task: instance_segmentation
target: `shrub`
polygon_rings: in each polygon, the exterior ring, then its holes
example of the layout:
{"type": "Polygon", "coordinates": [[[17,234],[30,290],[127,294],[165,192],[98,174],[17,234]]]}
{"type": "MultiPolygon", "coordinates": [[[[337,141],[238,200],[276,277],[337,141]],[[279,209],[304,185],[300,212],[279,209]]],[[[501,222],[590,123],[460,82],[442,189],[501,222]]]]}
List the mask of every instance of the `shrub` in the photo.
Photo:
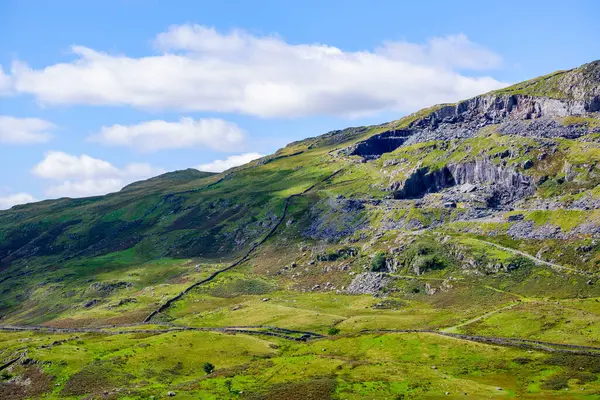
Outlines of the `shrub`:
{"type": "Polygon", "coordinates": [[[336,335],[340,333],[340,329],[336,327],[330,327],[328,331],[328,335],[336,335]]]}
{"type": "Polygon", "coordinates": [[[413,259],[412,266],[415,271],[419,271],[421,273],[428,271],[442,269],[446,267],[447,263],[444,257],[437,254],[427,254],[429,255],[418,256],[413,259]]]}
{"type": "Polygon", "coordinates": [[[328,262],[335,261],[339,259],[345,259],[349,257],[355,257],[358,253],[358,249],[354,248],[349,247],[343,248],[336,251],[331,251],[327,253],[318,255],[317,258],[318,261],[323,261],[328,262]]]}
{"type": "Polygon", "coordinates": [[[210,374],[215,370],[215,366],[209,362],[205,362],[203,365],[203,370],[204,370],[206,374],[210,374]]]}
{"type": "Polygon", "coordinates": [[[386,262],[386,255],[382,252],[377,252],[371,263],[371,270],[375,272],[379,272],[385,270],[386,262]]]}
{"type": "Polygon", "coordinates": [[[560,390],[566,388],[568,388],[569,376],[564,374],[559,374],[553,376],[549,378],[542,384],[542,388],[552,390],[560,390]]]}
{"type": "Polygon", "coordinates": [[[515,256],[508,259],[507,266],[508,271],[513,271],[519,269],[527,268],[531,268],[535,267],[535,263],[533,261],[526,257],[520,256],[515,256]]]}
{"type": "Polygon", "coordinates": [[[439,244],[430,239],[421,239],[410,246],[407,250],[406,254],[405,265],[411,267],[415,273],[419,275],[427,271],[443,269],[450,266],[451,262],[447,255],[449,251],[439,244]]]}

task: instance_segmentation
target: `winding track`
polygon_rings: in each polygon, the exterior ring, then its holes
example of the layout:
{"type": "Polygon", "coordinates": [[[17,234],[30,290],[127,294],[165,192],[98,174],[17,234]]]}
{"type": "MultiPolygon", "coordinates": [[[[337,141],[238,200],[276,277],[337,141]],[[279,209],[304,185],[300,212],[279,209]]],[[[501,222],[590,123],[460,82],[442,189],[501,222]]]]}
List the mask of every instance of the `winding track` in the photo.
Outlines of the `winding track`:
{"type": "Polygon", "coordinates": [[[520,301],[515,301],[517,302],[512,302],[504,306],[490,311],[486,313],[473,318],[453,326],[445,328],[440,329],[440,332],[451,333],[455,332],[455,330],[464,326],[469,325],[476,322],[487,318],[500,312],[511,309],[516,306],[517,306],[523,303],[520,301]]]}
{"type": "Polygon", "coordinates": [[[132,325],[123,326],[88,328],[61,328],[42,326],[28,326],[6,325],[0,325],[0,331],[17,332],[24,331],[28,331],[50,333],[94,333],[116,335],[138,333],[147,333],[158,334],[174,332],[191,331],[205,331],[227,333],[234,334],[239,333],[253,335],[277,337],[288,340],[305,342],[314,339],[324,338],[325,336],[314,332],[294,330],[269,326],[240,326],[218,327],[194,327],[174,325],[167,325],[169,328],[157,329],[123,329],[136,326],[140,327],[146,324],[130,324],[132,325]]]}
{"type": "MultiPolygon", "coordinates": [[[[107,330],[110,328],[57,328],[41,326],[22,326],[0,325],[0,331],[16,332],[27,331],[50,333],[95,333],[113,335],[140,333],[149,333],[158,334],[174,332],[195,331],[216,332],[234,334],[241,334],[276,337],[292,341],[301,342],[326,338],[326,336],[312,332],[293,330],[283,328],[266,326],[199,327],[192,327],[171,325],[168,329],[131,329],[107,330]],[[291,334],[302,334],[298,337],[291,334]],[[257,329],[266,329],[261,331],[257,329]]],[[[600,357],[600,347],[555,343],[524,339],[460,334],[435,330],[409,329],[402,330],[396,329],[378,329],[376,330],[361,330],[358,334],[416,333],[431,334],[467,341],[476,342],[485,344],[520,348],[555,353],[555,352],[589,356],[600,357]]],[[[19,357],[0,367],[0,371],[20,359],[19,357]]],[[[352,336],[357,334],[350,334],[341,336],[352,336]]]]}
{"type": "Polygon", "coordinates": [[[555,269],[567,271],[589,276],[593,275],[592,273],[574,268],[568,267],[547,261],[538,258],[532,255],[519,250],[503,246],[496,243],[480,239],[476,239],[479,241],[503,250],[528,258],[536,263],[548,266],[555,269]]]}
{"type": "Polygon", "coordinates": [[[600,357],[600,347],[566,344],[555,343],[532,340],[516,338],[512,338],[485,336],[469,335],[461,334],[432,330],[406,330],[380,329],[378,330],[364,330],[360,332],[364,334],[375,333],[420,333],[433,334],[463,340],[482,343],[486,344],[537,350],[541,351],[567,353],[575,355],[582,355],[600,357]]]}
{"type": "Polygon", "coordinates": [[[260,240],[250,247],[243,256],[233,263],[226,267],[213,273],[208,277],[191,285],[177,295],[169,299],[158,308],[150,313],[143,321],[145,323],[150,322],[155,316],[169,308],[173,303],[179,300],[193,289],[197,287],[213,280],[219,275],[232,269],[238,266],[248,259],[248,258],[256,249],[267,241],[271,237],[284,221],[291,201],[296,197],[302,196],[310,191],[320,184],[332,178],[341,172],[345,168],[340,168],[331,174],[318,181],[303,191],[297,194],[293,194],[285,198],[283,210],[281,216],[276,223],[266,235],[260,240]]]}

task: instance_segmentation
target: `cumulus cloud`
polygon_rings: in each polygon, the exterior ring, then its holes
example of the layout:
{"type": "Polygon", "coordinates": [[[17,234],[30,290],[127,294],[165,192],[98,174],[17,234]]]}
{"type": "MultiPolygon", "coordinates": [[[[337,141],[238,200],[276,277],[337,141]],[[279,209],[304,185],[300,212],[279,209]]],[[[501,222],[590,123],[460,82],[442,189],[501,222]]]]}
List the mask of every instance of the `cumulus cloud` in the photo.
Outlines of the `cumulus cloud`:
{"type": "Polygon", "coordinates": [[[142,57],[107,53],[82,46],[73,46],[75,60],[35,69],[22,62],[12,63],[11,84],[15,92],[32,94],[43,104],[127,105],[145,109],[167,109],[240,113],[264,117],[297,117],[311,115],[361,116],[387,110],[406,112],[436,103],[455,101],[506,85],[488,76],[475,77],[461,74],[464,69],[479,70],[497,66],[501,58],[491,51],[472,42],[464,34],[434,38],[423,44],[404,42],[386,42],[378,49],[352,52],[322,44],[290,44],[275,36],[256,36],[240,30],[221,33],[212,28],[196,25],[178,25],[155,37],[156,48],[163,53],[142,57]]]}
{"type": "Polygon", "coordinates": [[[51,185],[46,188],[45,195],[52,197],[79,197],[100,195],[119,190],[126,185],[134,181],[151,177],[166,172],[162,169],[153,167],[145,163],[132,163],[119,168],[104,160],[94,158],[84,154],[78,156],[56,151],[51,151],[46,154],[44,159],[32,168],[32,173],[41,178],[52,181],[51,185]]]}
{"type": "Polygon", "coordinates": [[[264,157],[264,155],[259,153],[246,153],[244,154],[231,156],[224,160],[215,160],[209,163],[203,164],[196,167],[195,168],[201,171],[210,172],[221,172],[234,167],[242,165],[259,158],[264,157]]]}
{"type": "Polygon", "coordinates": [[[22,204],[31,203],[37,201],[35,197],[30,194],[26,193],[15,193],[13,194],[9,194],[4,196],[0,196],[0,210],[10,209],[13,206],[22,204]]]}
{"type": "Polygon", "coordinates": [[[93,135],[90,139],[107,145],[124,146],[135,148],[144,151],[154,151],[165,149],[185,148],[195,146],[205,146],[217,150],[225,151],[235,149],[244,141],[244,132],[235,124],[219,119],[205,119],[195,120],[191,118],[181,118],[179,122],[170,122],[159,120],[149,121],[133,125],[115,125],[107,127],[102,127],[98,135],[93,135]]]}
{"type": "Polygon", "coordinates": [[[1,65],[0,66],[0,95],[6,95],[11,94],[11,90],[12,84],[11,78],[6,74],[5,73],[1,65]]]}
{"type": "Polygon", "coordinates": [[[49,132],[57,127],[53,124],[44,120],[36,118],[18,118],[10,116],[4,116],[0,115],[0,143],[17,145],[21,145],[47,142],[53,137],[49,132]]]}
{"type": "Polygon", "coordinates": [[[501,65],[501,57],[488,49],[469,40],[467,36],[462,34],[431,38],[426,44],[417,44],[406,42],[385,42],[383,46],[378,49],[378,53],[395,60],[403,61],[415,64],[428,65],[436,65],[442,67],[475,70],[482,70],[495,68],[501,65]]]}

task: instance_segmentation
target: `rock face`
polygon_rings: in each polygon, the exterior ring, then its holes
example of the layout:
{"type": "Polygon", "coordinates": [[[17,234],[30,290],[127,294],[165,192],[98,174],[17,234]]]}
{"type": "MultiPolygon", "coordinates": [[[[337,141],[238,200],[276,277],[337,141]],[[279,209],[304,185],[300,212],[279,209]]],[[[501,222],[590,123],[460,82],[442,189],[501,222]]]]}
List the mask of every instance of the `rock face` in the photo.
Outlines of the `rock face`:
{"type": "Polygon", "coordinates": [[[343,153],[347,155],[358,155],[368,159],[376,158],[385,153],[391,152],[402,146],[413,133],[412,130],[400,129],[398,130],[390,130],[374,136],[366,140],[348,148],[343,153]]]}
{"type": "Polygon", "coordinates": [[[351,235],[359,229],[363,228],[367,224],[364,211],[365,205],[360,200],[350,199],[346,199],[342,197],[328,199],[311,210],[314,216],[311,225],[302,233],[308,238],[323,240],[337,240],[351,235]]]}
{"type": "Polygon", "coordinates": [[[489,192],[488,205],[495,206],[509,203],[525,196],[534,190],[534,186],[529,177],[525,176],[510,168],[497,165],[486,159],[481,159],[473,162],[455,164],[451,164],[436,171],[430,171],[426,168],[417,169],[403,184],[394,183],[397,185],[391,188],[396,199],[406,199],[423,197],[426,193],[434,193],[453,186],[460,186],[459,191],[469,193],[475,191],[478,185],[484,185],[489,192]]]}
{"type": "Polygon", "coordinates": [[[360,155],[368,159],[375,158],[400,146],[435,140],[464,139],[474,137],[484,126],[495,125],[500,133],[540,138],[558,137],[577,138],[592,132],[600,131],[599,127],[591,128],[580,125],[566,126],[559,122],[563,117],[576,116],[584,116],[600,111],[600,61],[596,61],[573,70],[560,72],[551,76],[523,83],[517,89],[494,92],[457,103],[441,106],[424,117],[416,120],[403,129],[393,130],[374,136],[347,149],[347,154],[360,155]]]}

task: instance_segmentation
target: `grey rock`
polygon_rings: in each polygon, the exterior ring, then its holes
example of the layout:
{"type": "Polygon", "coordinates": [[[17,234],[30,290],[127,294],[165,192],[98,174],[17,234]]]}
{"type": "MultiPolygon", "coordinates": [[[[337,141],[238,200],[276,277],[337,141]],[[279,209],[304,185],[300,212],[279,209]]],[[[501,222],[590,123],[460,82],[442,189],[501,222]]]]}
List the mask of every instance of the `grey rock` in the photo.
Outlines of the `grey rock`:
{"type": "Polygon", "coordinates": [[[522,167],[526,170],[531,168],[535,165],[534,164],[532,160],[527,160],[523,163],[522,167]]]}
{"type": "Polygon", "coordinates": [[[460,192],[463,193],[470,193],[476,190],[477,188],[478,187],[474,185],[469,183],[464,183],[466,184],[461,185],[459,189],[460,192]]]}
{"type": "Polygon", "coordinates": [[[348,293],[355,294],[370,294],[374,295],[379,293],[381,289],[387,285],[391,280],[390,276],[384,273],[368,272],[364,272],[354,277],[354,278],[346,290],[348,293]]]}
{"type": "Polygon", "coordinates": [[[509,204],[534,192],[535,186],[529,177],[521,174],[511,168],[498,165],[487,159],[479,159],[472,162],[452,164],[435,171],[429,171],[427,167],[417,169],[403,182],[393,182],[388,189],[394,192],[395,199],[409,199],[422,197],[428,193],[440,192],[445,189],[460,185],[459,192],[462,187],[467,184],[469,189],[473,192],[472,186],[483,185],[480,189],[486,194],[481,198],[491,207],[509,204]]]}
{"type": "Polygon", "coordinates": [[[98,299],[92,299],[92,300],[85,302],[83,305],[84,308],[91,308],[93,307],[101,301],[98,299]]]}
{"type": "Polygon", "coordinates": [[[509,215],[506,219],[508,222],[512,222],[521,221],[524,219],[524,215],[522,214],[511,214],[513,215],[509,215]]]}

